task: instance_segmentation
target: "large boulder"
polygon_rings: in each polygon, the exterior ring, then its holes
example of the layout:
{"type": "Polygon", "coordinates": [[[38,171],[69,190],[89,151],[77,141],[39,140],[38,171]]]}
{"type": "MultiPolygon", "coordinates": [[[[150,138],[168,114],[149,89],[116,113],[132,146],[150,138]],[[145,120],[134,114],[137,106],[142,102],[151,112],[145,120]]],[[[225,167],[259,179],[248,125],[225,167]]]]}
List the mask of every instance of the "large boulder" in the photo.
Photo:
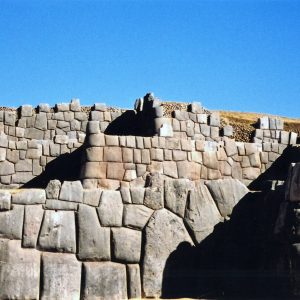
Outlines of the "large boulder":
{"type": "Polygon", "coordinates": [[[154,212],[145,229],[145,245],[143,265],[143,289],[146,297],[160,297],[162,292],[163,274],[166,262],[172,252],[176,250],[180,243],[187,242],[193,244],[192,240],[187,231],[183,223],[183,220],[171,212],[165,209],[161,209],[154,212]]]}
{"type": "Polygon", "coordinates": [[[34,249],[21,249],[21,241],[13,240],[0,240],[0,299],[39,299],[40,269],[40,252],[34,249]]]}
{"type": "Polygon", "coordinates": [[[236,179],[220,179],[216,180],[211,180],[205,182],[222,216],[225,217],[231,215],[232,211],[234,207],[249,191],[247,187],[243,183],[236,179]]]}
{"type": "Polygon", "coordinates": [[[204,184],[198,184],[196,188],[190,191],[188,198],[186,209],[185,218],[184,220],[189,227],[194,236],[194,239],[199,243],[213,231],[215,225],[222,221],[222,218],[217,208],[215,203],[210,194],[207,188],[204,184]]]}

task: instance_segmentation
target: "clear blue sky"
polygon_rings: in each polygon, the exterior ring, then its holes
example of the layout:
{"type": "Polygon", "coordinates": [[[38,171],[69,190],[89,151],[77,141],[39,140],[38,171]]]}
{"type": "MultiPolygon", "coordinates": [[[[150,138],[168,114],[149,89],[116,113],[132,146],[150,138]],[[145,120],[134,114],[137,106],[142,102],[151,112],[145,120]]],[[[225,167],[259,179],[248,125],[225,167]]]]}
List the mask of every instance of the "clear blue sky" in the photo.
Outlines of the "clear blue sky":
{"type": "Polygon", "coordinates": [[[101,102],[120,107],[132,108],[135,99],[152,90],[162,100],[201,101],[205,107],[212,109],[264,112],[300,118],[300,1],[269,1],[259,0],[221,1],[179,0],[133,1],[62,1],[0,0],[0,106],[18,106],[27,102],[35,106],[42,101],[52,104],[59,102],[67,102],[74,97],[80,98],[82,104],[88,105],[97,102],[101,102]]]}

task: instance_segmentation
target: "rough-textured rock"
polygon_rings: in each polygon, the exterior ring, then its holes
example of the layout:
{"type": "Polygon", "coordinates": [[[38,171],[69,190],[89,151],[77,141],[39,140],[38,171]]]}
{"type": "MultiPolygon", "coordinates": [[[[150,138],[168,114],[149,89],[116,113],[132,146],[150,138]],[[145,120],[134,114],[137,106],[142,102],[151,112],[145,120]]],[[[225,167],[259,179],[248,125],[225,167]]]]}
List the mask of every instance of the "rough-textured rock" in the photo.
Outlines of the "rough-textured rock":
{"type": "Polygon", "coordinates": [[[104,226],[118,226],[116,227],[122,226],[123,205],[121,196],[119,191],[103,191],[101,197],[100,201],[99,208],[97,209],[100,220],[101,225],[104,226]]]}
{"type": "Polygon", "coordinates": [[[59,180],[50,180],[45,190],[46,192],[46,197],[49,199],[58,199],[60,190],[61,188],[61,184],[59,180]]]}
{"type": "Polygon", "coordinates": [[[123,206],[125,207],[124,208],[123,225],[127,227],[135,228],[139,229],[143,229],[153,212],[153,210],[143,205],[127,204],[123,206]]]}
{"type": "Polygon", "coordinates": [[[146,297],[157,297],[161,296],[162,289],[163,275],[165,264],[170,255],[178,246],[182,242],[187,242],[193,245],[193,243],[183,223],[183,220],[174,214],[165,209],[162,209],[155,212],[150,219],[145,229],[145,251],[143,263],[143,289],[146,297]]]}
{"type": "Polygon", "coordinates": [[[16,239],[18,240],[22,238],[23,219],[24,213],[24,207],[20,205],[13,205],[13,209],[8,211],[0,212],[0,238],[16,239]]]}
{"type": "Polygon", "coordinates": [[[110,260],[110,229],[101,227],[99,221],[95,208],[90,207],[86,205],[80,204],[78,212],[78,239],[79,237],[78,245],[78,255],[79,259],[93,261],[110,260]]]}
{"type": "Polygon", "coordinates": [[[8,161],[4,161],[0,162],[0,176],[2,176],[14,174],[15,171],[14,164],[8,161]]]}
{"type": "Polygon", "coordinates": [[[89,205],[93,206],[98,207],[100,199],[100,198],[102,191],[101,189],[90,189],[88,190],[84,190],[83,199],[83,203],[89,205]]]}
{"type": "Polygon", "coordinates": [[[184,217],[186,203],[188,192],[192,187],[192,183],[189,180],[185,179],[179,179],[175,180],[166,180],[165,183],[164,195],[165,197],[165,207],[181,217],[184,217]]]}
{"type": "Polygon", "coordinates": [[[0,270],[0,299],[39,299],[40,269],[40,253],[34,249],[21,249],[21,241],[11,240],[0,240],[0,263],[1,261],[0,270]]]}
{"type": "Polygon", "coordinates": [[[72,181],[74,182],[68,181],[64,181],[62,185],[59,197],[60,201],[61,200],[76,202],[82,202],[83,198],[83,188],[80,181],[72,181]]]}
{"type": "Polygon", "coordinates": [[[74,212],[68,211],[60,211],[46,210],[45,213],[38,241],[38,244],[40,248],[47,251],[67,252],[76,253],[76,240],[75,223],[74,212]]]}
{"type": "Polygon", "coordinates": [[[137,204],[143,204],[145,191],[145,188],[139,187],[135,187],[137,188],[130,188],[131,197],[132,203],[137,204]]]}
{"type": "Polygon", "coordinates": [[[128,292],[128,298],[131,299],[139,299],[142,297],[141,288],[140,268],[138,264],[128,264],[127,267],[127,272],[128,292]]]}
{"type": "Polygon", "coordinates": [[[132,263],[139,263],[140,259],[141,251],[141,245],[142,233],[136,230],[125,228],[112,228],[112,239],[113,251],[114,259],[121,262],[132,263]]]}
{"type": "Polygon", "coordinates": [[[63,201],[55,199],[47,199],[46,202],[47,203],[43,206],[47,209],[54,210],[70,210],[77,211],[78,205],[78,203],[77,202],[63,201]]]}
{"type": "Polygon", "coordinates": [[[42,282],[41,295],[41,299],[46,300],[59,299],[63,300],[68,299],[80,299],[81,273],[81,262],[77,261],[76,256],[72,254],[50,253],[42,253],[42,274],[43,278],[42,282]]]}
{"type": "Polygon", "coordinates": [[[109,262],[87,262],[83,264],[83,268],[84,280],[82,294],[82,299],[107,299],[114,300],[127,299],[127,290],[126,269],[125,265],[109,262]]]}
{"type": "Polygon", "coordinates": [[[11,194],[7,191],[0,191],[0,211],[3,211],[10,210],[11,206],[11,194]]]}
{"type": "Polygon", "coordinates": [[[42,205],[30,205],[26,206],[25,207],[24,225],[23,232],[22,247],[26,247],[35,248],[37,243],[38,236],[40,229],[42,220],[44,213],[44,209],[43,211],[42,205]]]}
{"type": "Polygon", "coordinates": [[[15,204],[44,204],[46,200],[46,197],[45,190],[39,189],[31,189],[25,190],[25,189],[12,194],[12,203],[15,204]]]}
{"type": "Polygon", "coordinates": [[[223,217],[230,215],[234,206],[246,195],[249,191],[246,186],[236,179],[220,179],[218,180],[213,180],[205,182],[213,198],[217,205],[220,212],[223,217]]]}
{"type": "Polygon", "coordinates": [[[144,205],[154,210],[158,210],[157,209],[163,208],[164,204],[164,192],[163,187],[149,187],[145,189],[144,205]]]}
{"type": "Polygon", "coordinates": [[[206,187],[202,182],[196,186],[196,188],[190,191],[189,194],[186,208],[185,217],[184,219],[194,236],[194,239],[199,243],[210,234],[213,230],[215,225],[222,221],[222,218],[211,195],[206,187]]]}

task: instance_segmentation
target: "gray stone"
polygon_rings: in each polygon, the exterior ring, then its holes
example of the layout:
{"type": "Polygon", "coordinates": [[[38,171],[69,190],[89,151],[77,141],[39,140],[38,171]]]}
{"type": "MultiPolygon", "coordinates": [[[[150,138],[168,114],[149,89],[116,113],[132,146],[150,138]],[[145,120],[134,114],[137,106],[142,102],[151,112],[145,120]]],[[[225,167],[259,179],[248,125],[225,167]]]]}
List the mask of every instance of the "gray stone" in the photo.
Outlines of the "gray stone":
{"type": "Polygon", "coordinates": [[[100,132],[100,128],[99,121],[89,121],[88,124],[88,132],[91,134],[99,134],[100,132]]]}
{"type": "Polygon", "coordinates": [[[14,164],[10,162],[6,161],[2,161],[1,163],[0,161],[0,176],[4,176],[14,174],[15,172],[14,164]]]}
{"type": "Polygon", "coordinates": [[[111,162],[122,162],[122,153],[121,148],[117,147],[105,147],[104,150],[104,161],[111,162]]]}
{"type": "Polygon", "coordinates": [[[209,123],[211,126],[220,127],[220,117],[219,113],[216,112],[215,114],[215,112],[211,114],[209,118],[209,122],[211,123],[209,123]]]}
{"type": "Polygon", "coordinates": [[[81,99],[73,98],[75,99],[71,99],[70,106],[70,110],[74,112],[79,112],[81,111],[80,100],[81,99]]]}
{"type": "Polygon", "coordinates": [[[88,205],[98,207],[99,205],[100,198],[102,191],[101,189],[87,189],[89,190],[84,190],[83,199],[83,203],[88,205]]]}
{"type": "Polygon", "coordinates": [[[100,222],[102,226],[114,226],[118,227],[122,225],[123,205],[121,196],[119,191],[114,191],[104,190],[102,193],[100,201],[99,208],[97,209],[100,220],[100,222]]]}
{"type": "Polygon", "coordinates": [[[7,160],[6,159],[6,149],[4,148],[0,148],[0,162],[7,160]]]}
{"type": "Polygon", "coordinates": [[[205,182],[213,198],[216,203],[221,214],[224,217],[231,215],[232,211],[234,207],[249,191],[246,186],[236,179],[232,179],[228,178],[229,179],[222,179],[210,181],[205,182]]]}
{"type": "Polygon", "coordinates": [[[173,137],[174,133],[173,135],[173,130],[172,125],[164,123],[163,123],[161,127],[159,129],[159,136],[164,137],[173,137]]]}
{"type": "Polygon", "coordinates": [[[39,299],[40,268],[40,252],[34,249],[21,249],[21,241],[11,240],[0,240],[0,259],[1,263],[0,272],[0,299],[39,299]]]}
{"type": "Polygon", "coordinates": [[[58,144],[62,145],[64,144],[68,144],[69,140],[69,139],[68,135],[56,135],[54,139],[55,143],[58,144]]]}
{"type": "Polygon", "coordinates": [[[183,220],[174,214],[165,209],[161,209],[154,212],[145,229],[145,250],[143,264],[143,290],[146,297],[157,297],[155,298],[161,297],[163,280],[168,279],[163,277],[166,262],[172,252],[176,250],[180,243],[187,242],[192,245],[193,243],[183,223],[183,220]]]}
{"type": "Polygon", "coordinates": [[[242,169],[242,173],[243,179],[252,180],[254,180],[258,178],[261,173],[261,172],[260,168],[248,167],[250,168],[244,168],[242,169]]]}
{"type": "Polygon", "coordinates": [[[284,123],[282,119],[276,119],[276,129],[279,130],[283,130],[284,127],[284,123]]]}
{"type": "Polygon", "coordinates": [[[72,254],[50,253],[42,253],[42,274],[43,278],[42,285],[42,290],[41,299],[45,300],[60,299],[62,300],[67,299],[80,299],[81,271],[81,263],[77,261],[76,256],[72,254]]]}
{"type": "Polygon", "coordinates": [[[105,138],[103,133],[98,133],[100,134],[89,134],[88,137],[88,144],[91,146],[97,146],[95,147],[105,146],[105,138]]]}
{"type": "Polygon", "coordinates": [[[45,190],[39,189],[25,189],[23,190],[17,191],[16,193],[12,194],[12,203],[15,204],[44,204],[46,200],[46,197],[45,190]]]}
{"type": "Polygon", "coordinates": [[[26,117],[31,117],[33,113],[33,110],[31,105],[22,105],[20,110],[21,114],[21,118],[26,117]]]}
{"type": "Polygon", "coordinates": [[[56,210],[68,210],[77,211],[78,207],[78,203],[74,202],[57,200],[58,199],[47,199],[46,202],[45,206],[44,204],[45,209],[56,210]]]}
{"type": "Polygon", "coordinates": [[[120,190],[121,195],[123,203],[132,203],[131,199],[130,190],[128,187],[121,187],[120,190]]]}
{"type": "Polygon", "coordinates": [[[0,211],[4,211],[12,209],[11,208],[11,196],[10,192],[6,191],[1,191],[0,189],[0,211]]]}
{"type": "Polygon", "coordinates": [[[297,133],[293,132],[291,132],[290,135],[290,140],[289,144],[293,145],[297,144],[297,140],[298,136],[297,133]]]}
{"type": "Polygon", "coordinates": [[[215,225],[222,221],[222,218],[216,206],[216,205],[207,188],[203,183],[199,183],[193,191],[192,189],[189,193],[184,220],[189,227],[193,234],[194,239],[199,243],[204,239],[210,234],[212,233],[215,225]]]}
{"type": "Polygon", "coordinates": [[[74,182],[68,181],[64,181],[62,185],[59,197],[60,200],[62,200],[74,202],[82,202],[83,198],[83,188],[80,181],[72,181],[74,182]]]}
{"type": "Polygon", "coordinates": [[[218,168],[218,164],[217,153],[215,152],[203,152],[203,164],[208,168],[209,168],[217,170],[218,168]]]}
{"type": "Polygon", "coordinates": [[[153,212],[153,210],[143,205],[128,204],[124,206],[123,226],[142,230],[147,223],[153,212]]]}
{"type": "Polygon", "coordinates": [[[154,210],[160,209],[163,208],[164,204],[164,192],[163,187],[149,187],[145,189],[144,205],[154,210]]]}
{"type": "Polygon", "coordinates": [[[87,262],[83,264],[84,270],[85,280],[83,285],[82,296],[81,294],[83,300],[90,299],[105,299],[114,300],[127,299],[127,290],[126,269],[125,265],[109,262],[87,262]]]}
{"type": "Polygon", "coordinates": [[[110,229],[101,227],[99,221],[95,208],[80,204],[78,212],[78,239],[79,237],[78,246],[78,257],[82,260],[95,261],[110,260],[110,229]]]}
{"type": "Polygon", "coordinates": [[[38,242],[39,247],[43,250],[50,251],[63,252],[67,252],[76,253],[76,238],[75,223],[74,212],[68,211],[62,211],[46,210],[44,216],[42,226],[39,237],[38,242]]]}
{"type": "Polygon", "coordinates": [[[46,113],[40,113],[36,115],[35,124],[35,128],[42,130],[47,130],[47,124],[48,122],[46,113]]]}
{"type": "Polygon", "coordinates": [[[94,105],[94,109],[97,111],[106,111],[107,108],[105,103],[95,103],[94,105]]]}
{"type": "Polygon", "coordinates": [[[281,131],[280,139],[280,143],[285,144],[285,145],[289,144],[290,138],[290,133],[286,131],[281,131]]]}
{"type": "Polygon", "coordinates": [[[265,116],[260,118],[259,119],[259,128],[262,129],[269,129],[269,117],[265,116]]]}
{"type": "Polygon", "coordinates": [[[59,103],[55,105],[57,111],[60,112],[69,111],[70,109],[70,105],[67,103],[59,103]]]}
{"type": "Polygon", "coordinates": [[[32,172],[33,168],[32,164],[32,160],[28,159],[23,159],[25,160],[20,160],[15,164],[15,168],[16,172],[32,172]]]}
{"type": "Polygon", "coordinates": [[[4,124],[7,125],[11,126],[15,126],[16,118],[16,112],[14,111],[4,111],[4,124]]]}
{"type": "Polygon", "coordinates": [[[233,127],[229,125],[225,125],[227,126],[224,126],[223,131],[223,135],[226,136],[231,137],[233,134],[233,127]]]}
{"type": "Polygon", "coordinates": [[[165,207],[169,209],[169,210],[183,218],[185,213],[185,209],[187,198],[188,192],[192,187],[192,182],[186,179],[178,179],[176,180],[165,180],[165,187],[164,191],[165,197],[165,207]]]}
{"type": "Polygon", "coordinates": [[[129,264],[125,267],[127,267],[127,272],[128,292],[128,298],[131,299],[140,299],[142,298],[141,283],[140,272],[140,268],[138,264],[129,264]]]}
{"type": "Polygon", "coordinates": [[[13,184],[24,184],[28,182],[34,178],[32,171],[30,172],[19,172],[15,174],[12,175],[11,182],[13,184]]]}
{"type": "Polygon", "coordinates": [[[174,116],[177,120],[182,121],[188,120],[189,118],[189,116],[188,112],[184,111],[176,110],[174,112],[174,116]]]}
{"type": "Polygon", "coordinates": [[[36,128],[26,128],[25,130],[24,137],[28,139],[32,139],[41,140],[44,138],[44,131],[36,128]]]}
{"type": "Polygon", "coordinates": [[[139,187],[133,187],[135,188],[130,188],[131,197],[132,203],[137,204],[143,204],[144,200],[145,188],[139,187]]]}
{"type": "Polygon", "coordinates": [[[21,239],[22,237],[23,221],[24,211],[24,207],[19,205],[14,205],[12,210],[1,212],[0,213],[0,238],[17,239],[21,239]]]}
{"type": "Polygon", "coordinates": [[[25,209],[24,226],[23,231],[22,248],[23,247],[35,248],[37,243],[38,236],[40,229],[42,220],[44,213],[44,209],[43,211],[42,205],[28,205],[24,207],[26,208],[25,209]]]}
{"type": "Polygon", "coordinates": [[[174,178],[178,178],[178,174],[176,162],[172,161],[163,161],[163,171],[164,175],[174,178]]]}
{"type": "Polygon", "coordinates": [[[45,190],[46,194],[46,197],[49,199],[58,199],[59,193],[61,188],[61,184],[59,180],[50,180],[45,190]]]}
{"type": "Polygon", "coordinates": [[[118,261],[128,263],[139,263],[141,254],[141,247],[142,233],[139,231],[127,228],[112,228],[112,238],[113,252],[114,258],[118,261]]]}
{"type": "Polygon", "coordinates": [[[229,157],[237,154],[238,152],[237,146],[235,142],[231,140],[226,140],[225,143],[225,150],[228,157],[229,155],[229,157]]]}

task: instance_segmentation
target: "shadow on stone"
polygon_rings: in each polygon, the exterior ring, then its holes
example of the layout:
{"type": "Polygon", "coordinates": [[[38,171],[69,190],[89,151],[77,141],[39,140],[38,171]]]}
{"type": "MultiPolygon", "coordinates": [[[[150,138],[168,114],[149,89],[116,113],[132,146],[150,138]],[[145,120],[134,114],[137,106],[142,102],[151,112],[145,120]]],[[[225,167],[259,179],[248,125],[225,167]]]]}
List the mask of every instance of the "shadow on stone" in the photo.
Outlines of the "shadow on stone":
{"type": "Polygon", "coordinates": [[[216,225],[213,232],[197,246],[193,247],[185,242],[180,244],[176,250],[170,255],[166,263],[163,276],[162,298],[180,298],[184,297],[212,299],[244,299],[248,298],[255,299],[271,299],[275,298],[282,299],[287,299],[290,295],[288,264],[288,243],[277,240],[273,233],[275,222],[278,214],[279,206],[283,198],[283,191],[249,193],[235,206],[230,220],[216,225]]]}
{"type": "Polygon", "coordinates": [[[24,184],[21,188],[45,188],[50,180],[57,179],[62,182],[65,181],[74,181],[78,180],[80,173],[84,148],[84,146],[82,146],[77,149],[71,153],[63,154],[47,164],[44,172],[34,178],[28,182],[24,184]]]}
{"type": "Polygon", "coordinates": [[[124,135],[147,136],[154,136],[154,126],[153,115],[142,112],[136,112],[132,110],[128,110],[109,124],[104,133],[108,135],[124,135]]]}

